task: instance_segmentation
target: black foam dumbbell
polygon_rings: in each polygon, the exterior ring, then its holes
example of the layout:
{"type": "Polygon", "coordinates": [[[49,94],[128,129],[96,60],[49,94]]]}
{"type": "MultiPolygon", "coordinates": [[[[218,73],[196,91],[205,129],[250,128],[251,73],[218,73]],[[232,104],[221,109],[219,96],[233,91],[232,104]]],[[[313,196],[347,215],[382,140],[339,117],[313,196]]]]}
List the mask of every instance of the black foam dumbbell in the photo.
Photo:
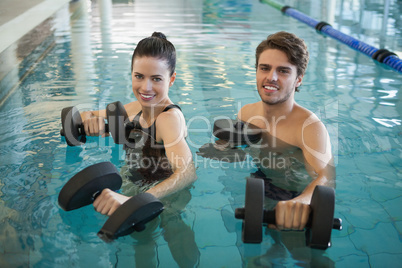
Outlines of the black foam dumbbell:
{"type": "Polygon", "coordinates": [[[82,170],[72,177],[63,187],[58,196],[58,201],[61,208],[66,211],[74,210],[93,203],[96,198],[104,189],[108,188],[114,191],[119,190],[122,184],[122,179],[116,167],[111,162],[101,162],[88,167],[82,170]]]}
{"type": "Polygon", "coordinates": [[[130,234],[135,231],[140,232],[145,229],[145,224],[158,216],[164,209],[162,202],[151,194],[147,193],[142,193],[132,197],[120,206],[116,210],[108,219],[98,233],[99,237],[106,242],[110,242],[119,237],[130,234]]]}
{"type": "MultiPolygon", "coordinates": [[[[119,144],[123,144],[127,142],[129,133],[132,129],[131,124],[127,122],[128,116],[123,104],[118,101],[108,104],[106,108],[107,120],[107,124],[105,124],[105,132],[110,132],[115,143],[119,144]]],[[[61,118],[62,128],[60,131],[61,136],[64,136],[68,145],[71,146],[76,146],[81,145],[86,142],[86,136],[84,127],[79,110],[74,106],[62,108],[61,114],[61,118]]]]}
{"type": "Polygon", "coordinates": [[[261,129],[251,124],[248,124],[239,120],[235,120],[226,118],[227,119],[219,119],[214,122],[214,126],[213,131],[214,136],[220,139],[228,142],[234,145],[239,145],[256,143],[261,139],[262,131],[261,129]]]}
{"type": "MultiPolygon", "coordinates": [[[[102,162],[88,167],[79,172],[70,179],[64,186],[59,194],[58,201],[61,208],[66,211],[74,210],[93,203],[102,191],[107,188],[116,191],[122,186],[122,179],[118,172],[117,168],[110,162],[102,162]]],[[[127,235],[135,231],[141,231],[145,229],[145,224],[159,215],[164,209],[162,202],[152,195],[148,193],[142,193],[132,197],[116,209],[114,213],[110,216],[97,235],[106,242],[110,242],[119,237],[127,235]]]]}
{"type": "MultiPolygon", "coordinates": [[[[311,212],[306,227],[307,232],[306,239],[306,244],[313,248],[322,249],[326,249],[330,246],[330,242],[332,229],[342,230],[342,221],[338,218],[334,218],[335,196],[334,189],[319,185],[315,187],[310,204],[311,212]]],[[[264,198],[264,183],[262,179],[248,178],[246,184],[245,207],[235,209],[235,218],[243,220],[242,227],[242,239],[244,243],[261,243],[262,239],[262,228],[263,224],[275,224],[275,210],[263,210],[264,198]]]]}
{"type": "Polygon", "coordinates": [[[200,147],[197,154],[203,157],[226,162],[241,162],[246,160],[247,156],[246,152],[242,151],[241,145],[250,145],[256,143],[261,139],[262,129],[250,124],[245,123],[239,120],[234,120],[227,118],[223,119],[219,119],[214,122],[213,135],[219,139],[213,143],[208,143],[200,147]]]}

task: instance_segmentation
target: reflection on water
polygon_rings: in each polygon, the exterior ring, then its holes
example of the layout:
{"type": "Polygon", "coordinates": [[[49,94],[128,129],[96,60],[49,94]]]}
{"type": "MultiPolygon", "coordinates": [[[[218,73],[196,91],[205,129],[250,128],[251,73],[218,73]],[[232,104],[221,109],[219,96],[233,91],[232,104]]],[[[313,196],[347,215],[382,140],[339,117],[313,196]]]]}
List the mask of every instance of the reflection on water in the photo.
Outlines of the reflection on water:
{"type": "MultiPolygon", "coordinates": [[[[279,265],[323,266],[337,264],[393,265],[400,256],[400,207],[402,192],[400,165],[401,102],[400,98],[401,76],[340,43],[325,37],[265,4],[247,0],[235,1],[117,1],[74,1],[54,17],[42,44],[23,60],[15,59],[15,46],[7,56],[1,55],[2,66],[11,65],[13,69],[2,76],[0,116],[0,172],[0,266],[77,266],[93,265],[101,267],[136,265],[199,267],[241,266],[260,267],[279,265]],[[233,217],[234,209],[244,205],[245,178],[259,171],[255,166],[209,160],[196,154],[201,146],[211,142],[211,123],[220,116],[235,118],[241,106],[259,100],[255,89],[254,48],[268,34],[280,30],[292,31],[305,39],[310,51],[311,59],[300,92],[295,95],[298,103],[315,112],[326,125],[330,134],[337,167],[337,192],[336,215],[344,219],[344,231],[332,234],[333,246],[324,253],[306,248],[299,234],[282,233],[266,230],[262,245],[244,245],[241,241],[241,223],[233,217]],[[137,41],[157,30],[164,32],[177,48],[177,79],[169,94],[174,102],[181,106],[189,126],[189,143],[196,161],[198,179],[193,188],[163,201],[166,209],[159,218],[150,224],[148,233],[137,233],[107,245],[95,235],[106,219],[89,207],[66,214],[57,206],[57,195],[66,181],[83,168],[100,161],[111,161],[120,169],[124,164],[124,151],[109,139],[90,138],[83,147],[68,147],[60,137],[60,112],[63,107],[77,105],[79,109],[103,109],[107,103],[119,100],[125,103],[135,100],[131,90],[130,66],[131,54],[137,41]],[[380,246],[370,241],[383,241],[380,246]]],[[[400,53],[402,45],[400,1],[386,1],[387,5],[366,1],[307,1],[282,1],[315,18],[328,21],[337,29],[372,45],[400,53]]]]}

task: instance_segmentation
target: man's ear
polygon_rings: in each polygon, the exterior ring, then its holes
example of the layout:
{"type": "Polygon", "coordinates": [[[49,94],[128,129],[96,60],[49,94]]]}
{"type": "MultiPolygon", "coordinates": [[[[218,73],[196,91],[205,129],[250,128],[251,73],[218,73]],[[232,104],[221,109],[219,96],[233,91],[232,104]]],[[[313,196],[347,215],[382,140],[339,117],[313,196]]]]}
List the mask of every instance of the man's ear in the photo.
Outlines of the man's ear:
{"type": "Polygon", "coordinates": [[[302,83],[303,77],[305,76],[301,75],[297,77],[296,82],[296,88],[300,87],[302,83]]]}

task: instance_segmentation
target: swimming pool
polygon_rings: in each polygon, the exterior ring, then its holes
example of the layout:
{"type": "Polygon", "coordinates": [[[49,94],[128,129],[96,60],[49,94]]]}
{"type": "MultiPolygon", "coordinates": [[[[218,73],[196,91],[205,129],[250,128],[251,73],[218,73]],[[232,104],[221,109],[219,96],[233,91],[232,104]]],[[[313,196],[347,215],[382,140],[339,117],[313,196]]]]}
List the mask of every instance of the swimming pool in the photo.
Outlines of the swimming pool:
{"type": "MultiPolygon", "coordinates": [[[[0,267],[133,267],[193,267],[294,267],[396,267],[402,259],[401,115],[401,95],[402,75],[381,65],[340,43],[317,33],[311,28],[258,1],[139,1],[76,1],[60,10],[51,21],[50,33],[36,49],[25,58],[19,70],[2,82],[0,165],[0,267]],[[250,164],[222,163],[200,157],[196,153],[202,145],[211,141],[211,130],[207,128],[217,117],[228,116],[234,118],[241,106],[259,100],[255,88],[254,52],[257,44],[269,34],[281,30],[291,31],[306,40],[311,58],[300,93],[295,94],[297,102],[315,112],[325,123],[330,133],[337,167],[335,216],[343,219],[343,231],[333,231],[331,248],[324,251],[304,247],[303,233],[280,233],[264,229],[263,243],[256,245],[241,243],[241,221],[234,219],[234,209],[244,205],[245,178],[257,170],[250,164]],[[136,42],[156,30],[164,32],[176,46],[178,57],[176,82],[170,92],[171,99],[182,107],[190,130],[188,140],[197,168],[198,179],[192,188],[165,200],[168,209],[147,227],[148,231],[121,238],[108,245],[95,235],[106,219],[90,206],[68,213],[60,209],[57,203],[58,193],[67,180],[84,167],[103,161],[110,161],[120,168],[124,166],[124,151],[109,139],[91,139],[82,147],[67,147],[60,137],[60,112],[63,107],[75,105],[80,109],[99,109],[116,100],[126,103],[135,99],[131,91],[130,66],[131,54],[136,42]],[[20,81],[14,89],[14,81],[20,81]]],[[[288,4],[315,18],[328,21],[336,28],[376,47],[385,46],[402,57],[402,44],[400,3],[391,0],[385,32],[381,29],[384,6],[371,2],[353,1],[329,2],[298,1],[297,6],[289,0],[288,4]]]]}

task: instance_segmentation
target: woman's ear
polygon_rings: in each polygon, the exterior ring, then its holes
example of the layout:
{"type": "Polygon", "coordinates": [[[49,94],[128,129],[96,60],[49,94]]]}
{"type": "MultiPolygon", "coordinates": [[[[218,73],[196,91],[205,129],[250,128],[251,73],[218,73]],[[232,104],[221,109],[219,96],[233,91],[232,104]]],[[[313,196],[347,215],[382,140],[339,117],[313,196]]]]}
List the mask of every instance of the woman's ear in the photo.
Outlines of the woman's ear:
{"type": "Polygon", "coordinates": [[[169,87],[171,87],[173,85],[176,78],[176,72],[174,72],[170,78],[169,87]]]}

